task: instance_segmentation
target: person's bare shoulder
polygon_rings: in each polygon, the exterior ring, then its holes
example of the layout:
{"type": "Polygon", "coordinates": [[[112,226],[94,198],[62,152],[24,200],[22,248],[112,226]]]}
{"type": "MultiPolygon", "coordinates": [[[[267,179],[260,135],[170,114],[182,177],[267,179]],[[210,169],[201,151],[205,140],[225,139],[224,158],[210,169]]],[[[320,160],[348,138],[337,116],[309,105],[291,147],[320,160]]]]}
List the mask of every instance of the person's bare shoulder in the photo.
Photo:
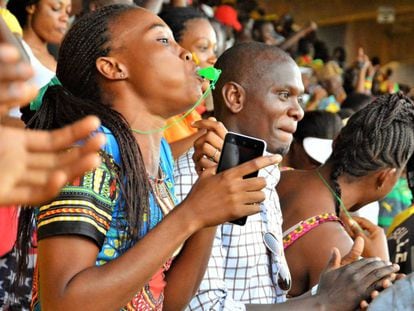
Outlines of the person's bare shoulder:
{"type": "Polygon", "coordinates": [[[283,230],[287,229],[296,224],[300,221],[327,211],[326,206],[333,205],[330,194],[329,196],[323,195],[325,190],[320,184],[313,171],[295,170],[282,172],[281,179],[277,187],[277,190],[280,200],[284,221],[283,230]]]}

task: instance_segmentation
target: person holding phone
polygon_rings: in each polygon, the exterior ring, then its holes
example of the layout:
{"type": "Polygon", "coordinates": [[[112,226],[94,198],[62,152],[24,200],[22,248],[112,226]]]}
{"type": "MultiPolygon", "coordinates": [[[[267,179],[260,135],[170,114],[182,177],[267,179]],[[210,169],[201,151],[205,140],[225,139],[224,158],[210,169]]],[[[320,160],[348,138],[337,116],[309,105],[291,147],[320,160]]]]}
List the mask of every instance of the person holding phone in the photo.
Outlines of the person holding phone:
{"type": "MultiPolygon", "coordinates": [[[[372,280],[365,278],[366,273],[359,269],[365,261],[359,261],[354,264],[324,274],[317,294],[285,303],[290,284],[289,269],[284,258],[282,239],[282,216],[277,193],[275,187],[279,178],[279,170],[276,165],[259,171],[259,175],[267,179],[266,200],[260,204],[261,213],[247,217],[246,225],[242,226],[227,223],[218,226],[208,267],[197,293],[188,306],[187,310],[245,310],[247,304],[257,304],[254,310],[290,310],[294,308],[311,310],[324,305],[327,309],[354,310],[371,286],[383,277],[372,280]],[[340,273],[341,277],[330,278],[330,273],[340,273]]],[[[254,42],[237,45],[224,52],[217,61],[216,67],[222,70],[222,74],[213,93],[216,118],[199,121],[193,125],[208,131],[195,142],[195,149],[180,157],[175,166],[176,191],[179,198],[185,199],[189,192],[191,186],[197,179],[197,173],[216,168],[221,154],[223,142],[227,130],[262,139],[267,142],[267,152],[274,154],[284,154],[288,151],[297,123],[304,115],[299,101],[303,88],[299,69],[291,57],[277,47],[254,42]]],[[[342,263],[352,261],[360,255],[363,242],[360,238],[356,240],[355,246],[342,263]]],[[[340,256],[336,250],[331,261],[330,268],[339,266],[340,256]]],[[[226,208],[226,203],[222,201],[222,207],[226,208]]],[[[392,267],[388,264],[380,262],[384,266],[392,267]]]]}
{"type": "Polygon", "coordinates": [[[382,198],[391,191],[404,169],[408,160],[414,151],[414,103],[401,93],[379,96],[370,104],[351,116],[346,125],[339,133],[332,146],[332,154],[324,164],[318,168],[310,170],[296,170],[282,172],[281,181],[277,188],[280,198],[284,220],[283,226],[285,251],[293,279],[292,297],[301,295],[317,284],[324,266],[323,262],[329,258],[331,249],[334,245],[344,254],[352,248],[352,239],[359,235],[365,239],[364,257],[379,257],[384,260],[389,260],[387,243],[384,230],[361,217],[351,217],[348,213],[356,211],[367,204],[382,198]]]}
{"type": "MultiPolygon", "coordinates": [[[[144,9],[129,5],[114,5],[104,7],[77,20],[67,34],[60,48],[57,71],[61,85],[49,87],[44,96],[42,105],[30,122],[29,127],[42,129],[59,128],[87,114],[96,114],[102,121],[101,131],[107,138],[107,143],[100,152],[102,163],[100,167],[87,173],[64,187],[54,200],[37,208],[38,250],[38,267],[33,298],[33,309],[61,310],[180,310],[185,306],[197,288],[205,267],[206,255],[199,260],[198,254],[208,254],[215,234],[210,228],[222,222],[257,213],[260,208],[252,203],[264,200],[265,181],[261,178],[243,180],[243,176],[264,167],[275,164],[280,158],[276,156],[263,157],[217,175],[213,170],[206,170],[185,201],[176,206],[170,149],[162,136],[162,130],[168,118],[190,108],[202,94],[202,79],[198,74],[190,53],[176,43],[169,28],[159,17],[144,9]]],[[[32,214],[24,216],[26,228],[30,228],[32,214]]],[[[30,229],[22,233],[22,243],[30,237],[30,229]]]]}

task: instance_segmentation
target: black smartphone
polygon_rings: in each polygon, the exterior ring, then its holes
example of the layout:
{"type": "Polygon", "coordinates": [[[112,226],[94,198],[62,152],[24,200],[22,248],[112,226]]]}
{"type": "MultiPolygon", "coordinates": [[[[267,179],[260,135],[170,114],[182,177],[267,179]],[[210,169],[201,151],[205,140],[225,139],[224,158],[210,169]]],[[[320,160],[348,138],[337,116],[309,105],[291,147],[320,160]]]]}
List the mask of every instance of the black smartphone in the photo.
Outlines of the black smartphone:
{"type": "MultiPolygon", "coordinates": [[[[221,172],[225,170],[241,164],[248,161],[263,155],[266,148],[266,142],[260,139],[244,135],[231,132],[228,132],[225,137],[223,146],[218,164],[217,173],[221,172]]],[[[235,220],[230,222],[238,225],[242,225],[246,224],[247,216],[235,220]]],[[[250,178],[259,176],[257,171],[243,177],[245,178],[250,178]]]]}
{"type": "Polygon", "coordinates": [[[19,36],[11,32],[3,18],[0,15],[0,43],[8,43],[15,46],[18,50],[22,61],[29,63],[30,63],[30,59],[22,44],[21,39],[19,36]]]}

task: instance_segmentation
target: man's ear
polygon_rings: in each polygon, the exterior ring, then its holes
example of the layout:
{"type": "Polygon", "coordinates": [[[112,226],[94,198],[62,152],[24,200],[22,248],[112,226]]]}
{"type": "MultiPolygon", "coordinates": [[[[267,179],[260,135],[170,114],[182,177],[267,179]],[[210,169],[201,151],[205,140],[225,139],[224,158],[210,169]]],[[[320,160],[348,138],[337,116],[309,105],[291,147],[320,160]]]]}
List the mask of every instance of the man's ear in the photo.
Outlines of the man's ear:
{"type": "Polygon", "coordinates": [[[244,89],[242,86],[235,82],[228,82],[223,86],[222,91],[222,95],[225,103],[229,110],[234,113],[238,113],[243,109],[245,98],[246,100],[246,94],[244,89]]]}
{"type": "Polygon", "coordinates": [[[387,189],[392,189],[392,188],[396,182],[400,175],[399,171],[395,168],[386,168],[381,170],[377,173],[376,186],[377,190],[378,190],[384,187],[387,187],[387,189]]]}
{"type": "Polygon", "coordinates": [[[128,73],[125,66],[117,61],[115,58],[111,57],[99,57],[96,61],[96,67],[98,71],[99,72],[106,78],[110,80],[123,80],[127,78],[128,77],[128,73]]]}

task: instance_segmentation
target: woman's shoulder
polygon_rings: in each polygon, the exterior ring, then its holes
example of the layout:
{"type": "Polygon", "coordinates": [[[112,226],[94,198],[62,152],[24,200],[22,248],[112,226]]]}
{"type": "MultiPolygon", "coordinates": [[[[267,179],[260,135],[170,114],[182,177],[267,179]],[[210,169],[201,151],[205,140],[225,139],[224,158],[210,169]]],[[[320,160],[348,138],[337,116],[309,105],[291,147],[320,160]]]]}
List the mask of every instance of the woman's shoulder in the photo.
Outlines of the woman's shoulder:
{"type": "Polygon", "coordinates": [[[299,170],[286,170],[281,172],[280,180],[277,186],[277,191],[280,198],[283,199],[287,198],[292,199],[298,199],[303,195],[307,195],[309,191],[310,187],[312,187],[313,176],[311,171],[299,170]]]}
{"type": "Polygon", "coordinates": [[[281,180],[277,188],[278,193],[280,200],[283,213],[284,223],[284,228],[288,228],[304,220],[317,215],[334,212],[334,204],[332,196],[328,193],[322,184],[321,184],[313,171],[304,171],[296,170],[294,171],[287,171],[282,173],[281,180]]]}

